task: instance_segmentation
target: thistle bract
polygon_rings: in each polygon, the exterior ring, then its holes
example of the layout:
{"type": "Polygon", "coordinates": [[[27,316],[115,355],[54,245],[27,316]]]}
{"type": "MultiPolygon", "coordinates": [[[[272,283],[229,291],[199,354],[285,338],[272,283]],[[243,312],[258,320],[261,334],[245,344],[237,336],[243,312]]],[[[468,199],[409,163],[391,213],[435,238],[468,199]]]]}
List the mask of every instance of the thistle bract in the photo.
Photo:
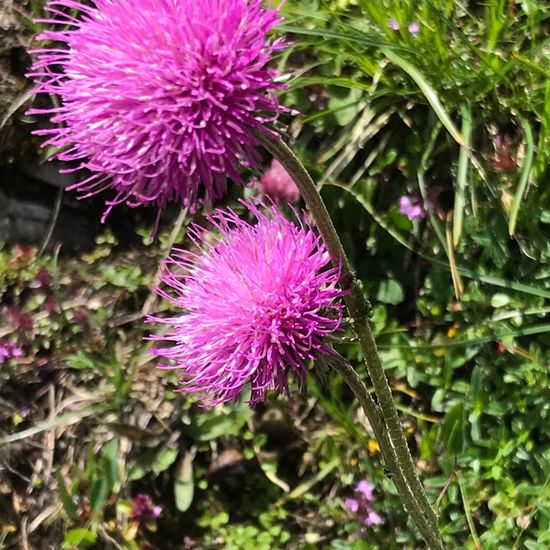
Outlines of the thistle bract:
{"type": "Polygon", "coordinates": [[[341,291],[338,286],[339,269],[332,266],[329,254],[321,240],[308,225],[286,219],[274,206],[246,203],[248,210],[256,219],[255,225],[242,220],[231,210],[217,212],[209,219],[216,231],[210,232],[196,226],[190,232],[198,251],[175,250],[163,266],[163,289],[159,293],[184,312],[176,317],[148,319],[169,326],[166,335],[151,337],[170,345],[152,349],[153,353],[168,361],[160,366],[180,370],[181,391],[198,392],[205,406],[237,399],[243,389],[249,384],[251,405],[264,400],[269,389],[282,393],[289,393],[288,371],[292,371],[299,381],[305,380],[308,361],[320,353],[331,353],[324,339],[339,328],[342,318],[341,291]]]}
{"type": "Polygon", "coordinates": [[[107,213],[112,206],[124,202],[131,206],[154,204],[162,210],[171,201],[184,205],[221,198],[225,190],[227,177],[241,183],[238,165],[259,166],[258,133],[270,134],[265,124],[276,119],[281,110],[276,95],[275,73],[266,67],[274,51],[284,46],[281,41],[270,43],[265,35],[280,20],[277,9],[263,8],[260,0],[95,0],[92,7],[74,0],[50,0],[46,6],[51,18],[38,21],[51,27],[38,36],[43,48],[32,51],[36,59],[29,75],[37,82],[37,93],[55,94],[61,104],[47,109],[32,109],[30,113],[50,115],[52,126],[35,132],[48,137],[44,144],[60,149],[56,155],[58,159],[89,170],[90,175],[73,186],[83,198],[111,188],[115,197],[107,202],[107,213]]]}

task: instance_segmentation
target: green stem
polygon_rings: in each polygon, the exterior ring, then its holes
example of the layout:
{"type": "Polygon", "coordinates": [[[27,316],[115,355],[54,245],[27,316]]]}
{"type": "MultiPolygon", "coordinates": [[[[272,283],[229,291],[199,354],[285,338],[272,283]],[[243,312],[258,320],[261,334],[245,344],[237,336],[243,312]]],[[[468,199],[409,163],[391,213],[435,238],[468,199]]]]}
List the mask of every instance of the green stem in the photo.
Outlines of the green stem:
{"type": "MultiPolygon", "coordinates": [[[[357,398],[369,422],[380,448],[386,467],[389,471],[402,499],[404,506],[412,517],[416,515],[423,525],[419,530],[422,534],[426,533],[426,537],[431,537],[431,529],[425,517],[417,515],[418,506],[416,496],[407,482],[399,465],[395,450],[389,438],[387,428],[379,408],[352,366],[342,357],[342,356],[336,354],[323,356],[319,359],[335,370],[344,380],[357,398]]],[[[434,538],[433,543],[437,549],[437,542],[434,538]]]]}
{"type": "MultiPolygon", "coordinates": [[[[417,506],[409,512],[413,520],[430,548],[442,549],[443,545],[437,524],[437,518],[428,500],[424,489],[418,477],[399,419],[388,382],[380,360],[372,332],[368,321],[370,306],[364,295],[359,283],[355,278],[337,233],[323,201],[312,179],[306,169],[282,139],[270,138],[258,134],[265,148],[280,161],[297,185],[304,200],[331,255],[334,264],[341,267],[341,285],[350,291],[344,299],[361,346],[362,351],[387,429],[390,441],[395,451],[399,468],[411,491],[415,496],[417,506]]],[[[401,494],[405,502],[406,496],[401,494]]]]}

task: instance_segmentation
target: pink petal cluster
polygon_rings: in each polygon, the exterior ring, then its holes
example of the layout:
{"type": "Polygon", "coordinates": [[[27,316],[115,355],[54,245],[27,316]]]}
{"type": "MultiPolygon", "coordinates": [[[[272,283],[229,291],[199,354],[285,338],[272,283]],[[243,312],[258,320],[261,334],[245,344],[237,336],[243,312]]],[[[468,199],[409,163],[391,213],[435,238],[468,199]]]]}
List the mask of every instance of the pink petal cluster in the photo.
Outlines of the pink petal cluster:
{"type": "Polygon", "coordinates": [[[151,497],[145,493],[139,493],[133,498],[131,515],[132,519],[143,525],[147,525],[151,524],[159,517],[162,512],[162,506],[154,506],[151,497]]]}
{"type": "Polygon", "coordinates": [[[37,36],[44,46],[31,52],[36,57],[30,75],[37,83],[37,93],[53,94],[59,98],[60,105],[45,109],[33,108],[30,113],[50,115],[52,126],[35,132],[48,137],[43,145],[58,148],[57,158],[77,166],[66,171],[86,168],[90,175],[73,186],[83,198],[111,188],[114,192],[104,217],[113,206],[124,202],[131,206],[154,204],[161,210],[171,201],[184,205],[219,199],[226,189],[226,176],[240,183],[239,164],[259,167],[258,133],[270,134],[265,124],[276,119],[282,110],[276,96],[275,72],[266,67],[274,51],[285,46],[281,41],[270,43],[265,35],[280,21],[278,9],[262,8],[262,0],[93,0],[92,6],[77,0],[50,0],[45,7],[51,17],[38,21],[52,27],[37,36]]]}
{"type": "Polygon", "coordinates": [[[424,219],[426,216],[426,211],[423,204],[421,199],[405,195],[400,198],[399,203],[399,212],[404,215],[411,220],[417,219],[420,220],[424,219]]]}
{"type": "Polygon", "coordinates": [[[9,340],[0,341],[0,364],[7,363],[8,360],[21,357],[23,354],[22,349],[13,342],[9,340]]]}
{"type": "Polygon", "coordinates": [[[273,160],[270,168],[264,174],[260,180],[260,188],[263,194],[270,198],[275,204],[286,203],[296,203],[300,197],[300,192],[294,181],[279,161],[273,160]]]}
{"type": "Polygon", "coordinates": [[[373,510],[371,505],[373,498],[373,494],[374,486],[366,480],[362,480],[355,486],[355,497],[345,498],[344,504],[349,511],[359,517],[364,526],[380,525],[382,522],[380,515],[373,510]]]}
{"type": "Polygon", "coordinates": [[[307,224],[286,219],[274,205],[244,203],[250,213],[257,221],[253,224],[243,220],[230,210],[219,210],[208,219],[218,232],[214,233],[195,226],[190,232],[198,251],[175,250],[163,266],[162,280],[168,291],[158,290],[159,294],[184,311],[176,317],[147,319],[169,326],[168,333],[150,338],[172,344],[167,347],[157,347],[151,351],[169,362],[159,366],[180,370],[181,391],[199,392],[201,404],[208,406],[237,399],[244,388],[249,385],[251,406],[263,401],[269,389],[289,394],[288,372],[292,372],[302,382],[306,377],[308,361],[320,353],[331,353],[324,338],[339,329],[342,319],[341,291],[338,287],[340,270],[331,266],[330,256],[321,240],[307,224]]]}

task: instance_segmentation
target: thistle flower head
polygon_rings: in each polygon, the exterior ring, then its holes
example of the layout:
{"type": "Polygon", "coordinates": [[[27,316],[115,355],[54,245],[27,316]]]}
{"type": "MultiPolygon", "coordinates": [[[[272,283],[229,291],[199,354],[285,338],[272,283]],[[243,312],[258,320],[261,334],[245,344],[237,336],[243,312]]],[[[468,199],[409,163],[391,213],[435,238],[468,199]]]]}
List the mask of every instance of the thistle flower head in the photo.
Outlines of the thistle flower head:
{"type": "Polygon", "coordinates": [[[260,180],[260,188],[264,195],[268,197],[277,204],[283,203],[287,203],[291,204],[297,202],[300,197],[300,192],[294,181],[282,165],[278,160],[273,160],[271,166],[264,174],[260,180]]]}
{"type": "Polygon", "coordinates": [[[190,231],[198,252],[175,250],[164,266],[162,280],[168,291],[159,290],[160,294],[184,312],[173,318],[148,318],[169,327],[167,334],[151,338],[170,343],[170,347],[157,347],[151,351],[169,362],[160,367],[178,369],[181,374],[181,391],[200,392],[200,398],[206,406],[237,399],[246,384],[250,384],[250,402],[253,406],[264,399],[271,388],[278,393],[289,393],[288,371],[292,371],[300,382],[305,379],[308,361],[320,353],[329,353],[330,349],[324,339],[339,328],[342,317],[341,292],[337,286],[340,269],[332,267],[329,254],[321,240],[308,225],[287,220],[273,205],[244,203],[257,223],[251,224],[241,219],[231,210],[218,210],[209,220],[217,231],[216,235],[196,226],[190,231]]]}
{"type": "Polygon", "coordinates": [[[48,137],[44,144],[58,148],[57,158],[63,161],[78,161],[78,168],[88,168],[90,175],[73,186],[83,198],[111,188],[115,196],[106,203],[109,209],[123,201],[133,207],[151,202],[162,210],[171,201],[184,205],[221,198],[225,190],[227,176],[240,183],[238,164],[258,166],[257,133],[270,134],[265,124],[276,119],[281,110],[275,92],[280,86],[274,83],[275,72],[266,68],[273,52],[283,46],[282,42],[269,43],[265,34],[280,21],[277,9],[262,8],[262,0],[94,0],[93,7],[74,0],[50,0],[45,8],[52,16],[39,21],[53,27],[37,36],[45,45],[33,52],[35,59],[30,75],[37,82],[37,93],[55,94],[60,99],[60,105],[47,109],[31,109],[32,114],[49,114],[53,127],[35,132],[48,137]]]}

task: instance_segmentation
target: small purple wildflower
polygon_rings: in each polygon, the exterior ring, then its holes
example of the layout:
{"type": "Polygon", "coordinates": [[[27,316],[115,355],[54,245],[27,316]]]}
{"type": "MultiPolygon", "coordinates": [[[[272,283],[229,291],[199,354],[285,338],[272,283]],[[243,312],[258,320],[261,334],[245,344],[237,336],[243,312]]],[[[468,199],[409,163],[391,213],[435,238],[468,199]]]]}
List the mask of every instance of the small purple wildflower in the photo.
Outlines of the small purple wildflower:
{"type": "Polygon", "coordinates": [[[366,480],[362,480],[358,482],[355,490],[363,496],[366,500],[370,501],[373,499],[373,495],[374,485],[366,480]]]}
{"type": "Polygon", "coordinates": [[[186,312],[171,318],[151,318],[147,320],[167,324],[171,329],[165,336],[152,336],[152,340],[173,342],[172,347],[155,348],[151,352],[169,361],[163,368],[178,369],[181,374],[181,392],[199,392],[204,407],[236,400],[245,386],[250,383],[250,404],[254,406],[266,398],[268,390],[272,389],[279,393],[289,393],[287,374],[291,370],[301,382],[306,378],[307,362],[319,353],[330,353],[331,349],[323,339],[339,329],[342,319],[341,291],[338,287],[340,269],[332,267],[330,256],[321,240],[305,222],[295,223],[285,218],[274,205],[243,203],[258,222],[253,225],[242,220],[231,210],[219,210],[208,219],[220,233],[216,235],[197,226],[192,227],[190,234],[199,251],[175,250],[163,266],[162,282],[171,290],[172,295],[158,289],[160,295],[186,312]]]}
{"type": "Polygon", "coordinates": [[[52,280],[52,276],[50,272],[45,268],[41,267],[38,271],[30,285],[33,288],[40,288],[45,290],[49,290],[51,286],[52,280]]]}
{"type": "Polygon", "coordinates": [[[22,349],[13,342],[9,340],[0,341],[0,364],[8,363],[8,360],[21,357],[23,353],[22,349]]]}
{"type": "Polygon", "coordinates": [[[382,519],[379,514],[373,511],[370,511],[364,521],[364,524],[368,526],[378,525],[382,524],[382,519]]]}
{"type": "Polygon", "coordinates": [[[373,494],[374,486],[366,480],[362,480],[355,486],[355,496],[344,499],[344,505],[352,514],[356,514],[364,526],[380,525],[382,522],[382,517],[373,510],[371,505],[373,498],[373,494]]]}
{"type": "Polygon", "coordinates": [[[145,493],[140,493],[134,497],[132,501],[132,507],[131,518],[139,523],[143,525],[150,525],[159,517],[162,512],[162,506],[154,506],[151,497],[145,493]]]}
{"type": "Polygon", "coordinates": [[[49,0],[45,9],[52,15],[37,22],[53,26],[36,37],[45,45],[34,51],[35,60],[29,75],[37,84],[36,93],[57,95],[60,106],[43,109],[33,108],[29,113],[50,115],[52,126],[34,133],[48,137],[43,145],[58,148],[57,160],[79,164],[65,170],[70,171],[86,168],[91,174],[72,186],[83,199],[110,188],[116,193],[106,204],[105,218],[112,207],[124,202],[133,207],[151,203],[163,210],[170,201],[185,205],[219,199],[225,192],[227,177],[242,184],[238,169],[240,163],[258,168],[260,161],[258,133],[272,135],[265,123],[273,122],[284,109],[279,104],[275,91],[283,86],[274,82],[275,72],[266,67],[274,52],[285,46],[283,41],[270,42],[265,35],[281,20],[278,9],[264,8],[262,0],[95,0],[91,6],[77,0],[49,0]]]}
{"type": "Polygon", "coordinates": [[[400,25],[399,24],[395,19],[391,18],[389,18],[388,21],[388,26],[391,30],[396,31],[397,31],[400,29],[400,25]]]}
{"type": "Polygon", "coordinates": [[[10,324],[17,330],[23,332],[27,332],[32,330],[34,326],[34,321],[31,315],[20,308],[16,306],[13,306],[8,309],[6,316],[10,324]]]}
{"type": "Polygon", "coordinates": [[[412,36],[416,37],[420,29],[420,26],[418,22],[411,22],[407,27],[409,32],[412,36]]]}
{"type": "Polygon", "coordinates": [[[400,198],[399,203],[399,212],[404,215],[411,220],[417,219],[420,220],[424,219],[426,216],[426,211],[420,199],[405,195],[400,198]]]}
{"type": "Polygon", "coordinates": [[[264,195],[270,198],[275,204],[286,203],[291,204],[297,202],[300,197],[300,193],[294,181],[279,161],[273,160],[270,168],[265,173],[260,180],[260,187],[264,195]]]}

